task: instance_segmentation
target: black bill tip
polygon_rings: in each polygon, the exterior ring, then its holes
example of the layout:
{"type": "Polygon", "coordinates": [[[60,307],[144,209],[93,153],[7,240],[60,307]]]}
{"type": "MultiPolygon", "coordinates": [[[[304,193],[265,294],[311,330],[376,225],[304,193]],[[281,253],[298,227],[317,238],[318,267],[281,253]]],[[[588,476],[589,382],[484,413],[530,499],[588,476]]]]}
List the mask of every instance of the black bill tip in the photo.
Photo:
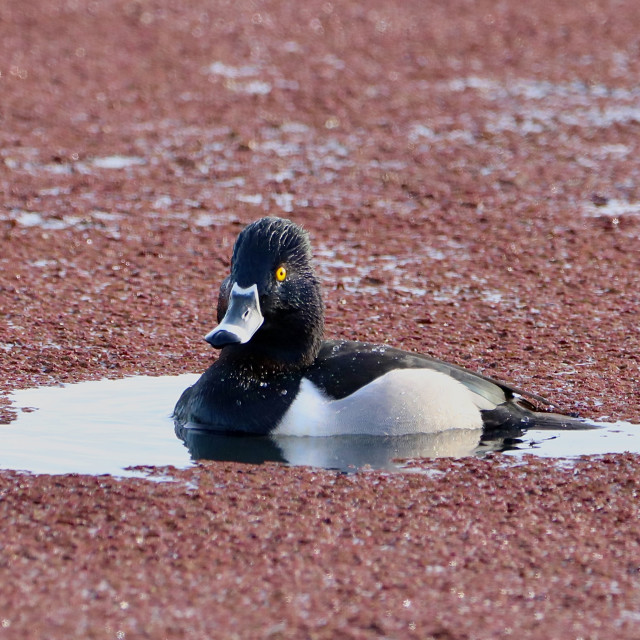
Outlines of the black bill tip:
{"type": "Polygon", "coordinates": [[[221,348],[228,345],[237,344],[241,344],[242,340],[237,334],[226,330],[221,330],[217,331],[213,331],[204,338],[209,344],[215,348],[221,348]]]}

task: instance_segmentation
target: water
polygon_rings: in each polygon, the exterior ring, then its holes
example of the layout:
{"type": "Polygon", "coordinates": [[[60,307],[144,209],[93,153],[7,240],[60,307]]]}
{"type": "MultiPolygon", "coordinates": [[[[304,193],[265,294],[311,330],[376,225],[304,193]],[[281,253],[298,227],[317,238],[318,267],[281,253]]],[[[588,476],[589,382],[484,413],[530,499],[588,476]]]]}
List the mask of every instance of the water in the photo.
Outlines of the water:
{"type": "Polygon", "coordinates": [[[491,451],[501,451],[510,456],[528,453],[547,457],[568,458],[605,453],[640,452],[640,426],[624,422],[598,424],[599,428],[571,431],[530,430],[523,434],[503,434],[492,439],[483,439],[480,430],[453,430],[443,433],[393,437],[346,436],[327,438],[296,437],[266,438],[230,437],[193,428],[175,428],[170,416],[174,405],[183,389],[195,382],[199,374],[186,374],[181,376],[147,377],[143,376],[17,391],[12,394],[13,405],[19,410],[18,418],[7,425],[0,425],[0,468],[52,474],[72,473],[125,475],[137,475],[132,466],[174,466],[184,469],[200,458],[236,461],[257,464],[268,460],[349,471],[364,467],[394,470],[403,469],[397,458],[439,457],[481,455],[491,451]]]}
{"type": "Polygon", "coordinates": [[[170,416],[176,400],[182,390],[197,380],[196,374],[177,376],[155,377],[134,377],[117,380],[93,381],[59,387],[47,387],[17,391],[11,394],[15,407],[35,409],[27,412],[20,412],[18,418],[8,425],[0,425],[0,468],[55,474],[76,473],[126,475],[125,468],[136,465],[172,465],[185,468],[192,462],[189,453],[176,438],[170,416]]]}
{"type": "Polygon", "coordinates": [[[510,455],[521,455],[525,452],[545,457],[570,458],[585,455],[598,455],[606,453],[623,453],[627,452],[640,453],[640,425],[622,421],[609,423],[603,422],[597,422],[589,423],[599,428],[571,431],[529,430],[523,435],[519,437],[515,448],[504,452],[510,455]]]}

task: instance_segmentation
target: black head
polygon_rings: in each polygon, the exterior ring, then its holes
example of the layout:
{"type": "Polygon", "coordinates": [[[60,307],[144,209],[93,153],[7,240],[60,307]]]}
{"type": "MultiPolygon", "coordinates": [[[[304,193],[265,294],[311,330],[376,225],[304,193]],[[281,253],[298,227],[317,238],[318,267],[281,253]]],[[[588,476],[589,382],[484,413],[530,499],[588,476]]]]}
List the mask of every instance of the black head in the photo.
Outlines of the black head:
{"type": "Polygon", "coordinates": [[[218,327],[206,337],[213,346],[220,348],[229,347],[235,356],[252,359],[278,366],[305,366],[314,361],[323,339],[324,315],[320,287],[311,262],[311,247],[307,233],[291,221],[274,217],[266,217],[250,224],[239,235],[234,246],[230,274],[221,285],[218,306],[218,327]]]}

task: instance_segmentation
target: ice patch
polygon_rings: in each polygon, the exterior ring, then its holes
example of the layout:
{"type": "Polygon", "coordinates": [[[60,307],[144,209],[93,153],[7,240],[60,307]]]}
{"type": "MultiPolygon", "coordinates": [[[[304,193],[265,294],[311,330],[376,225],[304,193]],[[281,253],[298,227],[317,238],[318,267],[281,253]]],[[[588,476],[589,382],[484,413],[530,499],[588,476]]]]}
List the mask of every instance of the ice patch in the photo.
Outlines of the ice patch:
{"type": "Polygon", "coordinates": [[[590,217],[608,217],[617,218],[624,215],[640,215],[640,202],[627,202],[615,199],[611,199],[601,206],[590,203],[586,205],[584,210],[586,215],[590,217]]]}
{"type": "Polygon", "coordinates": [[[256,80],[242,83],[234,82],[227,83],[226,87],[238,93],[245,93],[251,95],[266,95],[270,93],[272,89],[272,85],[268,82],[256,80]]]}
{"type": "Polygon", "coordinates": [[[241,194],[236,197],[237,201],[249,204],[258,205],[262,204],[263,200],[263,196],[260,194],[247,194],[245,195],[241,194]]]}
{"type": "Polygon", "coordinates": [[[231,79],[244,78],[254,76],[259,73],[259,67],[248,65],[237,67],[227,65],[219,61],[211,63],[207,69],[208,73],[231,79]]]}
{"type": "Polygon", "coordinates": [[[41,213],[18,210],[12,210],[11,214],[11,218],[21,226],[26,227],[37,227],[49,230],[62,230],[74,226],[80,222],[81,218],[74,216],[66,216],[60,219],[56,218],[45,218],[41,213]]]}
{"type": "Polygon", "coordinates": [[[146,164],[146,160],[143,158],[135,156],[130,156],[114,155],[99,158],[95,158],[90,162],[95,168],[108,169],[121,169],[146,164]]]}
{"type": "Polygon", "coordinates": [[[272,198],[274,201],[284,212],[289,213],[293,211],[294,194],[288,193],[281,193],[279,194],[272,194],[272,198]]]}

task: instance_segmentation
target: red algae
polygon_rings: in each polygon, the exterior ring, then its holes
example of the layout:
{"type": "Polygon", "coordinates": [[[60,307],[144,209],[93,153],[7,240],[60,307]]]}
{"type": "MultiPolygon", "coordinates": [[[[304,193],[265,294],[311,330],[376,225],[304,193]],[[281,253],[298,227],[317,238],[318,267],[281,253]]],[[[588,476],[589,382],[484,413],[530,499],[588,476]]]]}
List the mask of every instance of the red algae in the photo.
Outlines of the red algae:
{"type": "MultiPolygon", "coordinates": [[[[521,6],[488,0],[425,7],[420,1],[347,3],[273,1],[267,4],[114,0],[110,3],[6,0],[0,8],[0,191],[0,303],[0,391],[135,374],[158,375],[202,371],[215,355],[201,338],[214,322],[216,288],[226,272],[233,240],[244,224],[265,214],[289,216],[309,229],[325,291],[328,335],[393,343],[461,364],[549,398],[559,411],[640,423],[638,258],[640,183],[637,29],[640,7],[632,0],[617,3],[535,0],[521,6]]],[[[638,456],[618,455],[584,459],[567,468],[549,460],[470,459],[419,463],[426,473],[391,475],[373,471],[350,476],[299,468],[208,463],[187,471],[169,470],[170,481],[81,476],[35,476],[0,471],[3,534],[0,546],[0,638],[234,638],[582,638],[640,637],[640,538],[638,534],[638,456]]],[[[5,394],[1,408],[4,423],[14,415],[5,394]]]]}
{"type": "Polygon", "coordinates": [[[3,589],[0,604],[7,623],[2,633],[8,637],[98,637],[121,634],[127,637],[349,637],[525,637],[605,637],[613,627],[621,637],[631,638],[638,633],[640,542],[638,535],[638,457],[628,455],[581,461],[568,468],[537,458],[518,466],[474,459],[459,463],[436,461],[426,464],[428,475],[364,473],[353,476],[268,465],[261,468],[232,464],[205,464],[188,471],[168,470],[174,481],[157,483],[133,479],[121,482],[107,476],[25,476],[6,471],[0,476],[2,521],[15,535],[3,541],[3,589]]]}

